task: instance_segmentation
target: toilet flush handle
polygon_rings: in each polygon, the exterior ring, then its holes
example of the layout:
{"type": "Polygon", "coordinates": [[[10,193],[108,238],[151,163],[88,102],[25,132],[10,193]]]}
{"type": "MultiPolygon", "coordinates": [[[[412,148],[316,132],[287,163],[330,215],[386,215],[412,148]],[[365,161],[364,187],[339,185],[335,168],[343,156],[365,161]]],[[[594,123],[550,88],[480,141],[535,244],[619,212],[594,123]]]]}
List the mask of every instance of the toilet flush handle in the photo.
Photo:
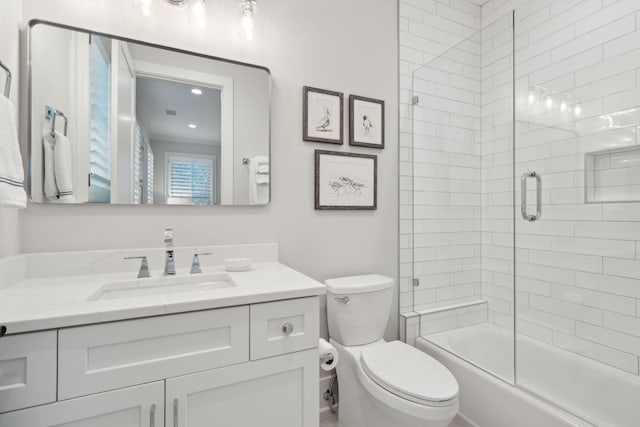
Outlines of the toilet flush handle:
{"type": "Polygon", "coordinates": [[[349,304],[350,302],[350,298],[347,296],[343,297],[336,297],[335,300],[337,302],[345,304],[349,304]]]}

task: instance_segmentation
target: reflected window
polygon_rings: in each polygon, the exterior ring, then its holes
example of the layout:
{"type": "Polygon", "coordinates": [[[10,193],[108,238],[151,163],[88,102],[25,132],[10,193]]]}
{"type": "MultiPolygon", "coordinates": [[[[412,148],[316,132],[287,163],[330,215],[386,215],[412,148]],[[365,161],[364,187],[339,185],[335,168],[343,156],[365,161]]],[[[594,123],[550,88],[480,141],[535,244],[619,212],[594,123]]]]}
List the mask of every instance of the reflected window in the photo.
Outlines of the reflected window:
{"type": "Polygon", "coordinates": [[[147,199],[146,203],[152,205],[154,202],[154,154],[147,140],[146,144],[147,152],[147,199]]]}
{"type": "Polygon", "coordinates": [[[204,156],[167,155],[167,162],[168,177],[167,188],[167,204],[208,205],[212,205],[215,199],[214,182],[215,172],[214,167],[216,158],[204,156]]]}
{"type": "Polygon", "coordinates": [[[142,204],[143,189],[144,183],[142,178],[143,176],[143,162],[144,154],[142,130],[138,121],[136,119],[134,131],[134,149],[133,172],[133,204],[142,204]]]}
{"type": "Polygon", "coordinates": [[[110,159],[111,93],[111,65],[104,41],[99,37],[91,37],[90,50],[90,136],[89,195],[89,202],[109,203],[111,188],[110,159]]]}

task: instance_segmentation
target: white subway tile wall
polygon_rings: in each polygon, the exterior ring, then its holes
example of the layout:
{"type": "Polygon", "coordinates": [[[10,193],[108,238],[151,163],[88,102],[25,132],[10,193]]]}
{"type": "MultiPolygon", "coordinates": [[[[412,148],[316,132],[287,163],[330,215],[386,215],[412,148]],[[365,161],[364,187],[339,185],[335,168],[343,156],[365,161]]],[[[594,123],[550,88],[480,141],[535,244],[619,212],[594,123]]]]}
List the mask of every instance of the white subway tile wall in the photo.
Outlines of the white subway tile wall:
{"type": "MultiPolygon", "coordinates": [[[[515,263],[517,328],[518,332],[637,375],[640,368],[640,203],[591,203],[637,200],[640,133],[640,0],[491,0],[481,8],[462,0],[401,0],[401,257],[401,313],[481,299],[487,302],[486,320],[513,329],[514,303],[513,216],[517,214],[515,263]],[[514,207],[512,132],[512,47],[508,13],[515,8],[516,175],[532,169],[542,175],[543,217],[532,224],[520,218],[519,203],[514,207]],[[421,100],[412,117],[412,73],[428,62],[428,67],[417,71],[414,90],[421,100]],[[411,277],[420,278],[420,287],[412,289],[411,277]],[[452,50],[446,49],[470,36],[474,37],[452,50]],[[482,37],[473,33],[483,27],[482,37]],[[433,62],[435,55],[447,53],[433,62]]],[[[433,317],[429,323],[408,317],[404,332],[408,341],[443,322],[433,317]]],[[[530,181],[529,212],[535,211],[535,183],[530,181]]],[[[519,185],[515,190],[515,201],[520,201],[519,185]]]]}
{"type": "MultiPolygon", "coordinates": [[[[530,334],[521,324],[536,325],[535,334],[554,345],[637,375],[640,364],[640,314],[638,307],[640,288],[640,254],[637,249],[640,229],[639,203],[588,203],[638,200],[640,162],[638,132],[640,120],[640,28],[637,17],[640,13],[640,2],[634,0],[602,1],[589,0],[579,1],[535,0],[516,10],[515,32],[516,38],[516,177],[529,169],[540,173],[543,181],[543,216],[540,222],[530,223],[518,218],[516,222],[516,326],[522,334],[530,334]],[[527,58],[550,58],[526,70],[520,66],[527,58]]],[[[503,326],[512,325],[512,320],[505,316],[503,326]]]]}
{"type": "MultiPolygon", "coordinates": [[[[400,261],[400,312],[410,312],[434,306],[478,299],[480,295],[480,171],[479,141],[481,97],[480,46],[481,8],[466,0],[400,0],[400,100],[401,104],[400,213],[401,252],[400,261]],[[421,98],[412,115],[412,99],[415,92],[421,98]],[[414,275],[420,280],[420,286],[414,290],[411,282],[414,275]],[[435,59],[438,63],[426,68],[420,68],[435,59]],[[454,51],[449,50],[454,44],[458,46],[454,51]],[[411,78],[416,71],[416,80],[411,78]]],[[[406,335],[414,338],[418,331],[417,322],[407,326],[406,335]]]]}

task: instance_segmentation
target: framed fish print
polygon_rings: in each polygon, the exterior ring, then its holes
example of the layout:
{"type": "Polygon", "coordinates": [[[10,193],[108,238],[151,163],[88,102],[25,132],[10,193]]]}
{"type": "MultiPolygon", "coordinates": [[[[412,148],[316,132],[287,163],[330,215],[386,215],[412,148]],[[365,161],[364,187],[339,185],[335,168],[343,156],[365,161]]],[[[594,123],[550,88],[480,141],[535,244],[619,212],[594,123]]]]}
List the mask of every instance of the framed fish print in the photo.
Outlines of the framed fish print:
{"type": "Polygon", "coordinates": [[[349,144],[353,146],[358,146],[383,149],[385,144],[385,131],[384,127],[385,117],[385,104],[383,100],[378,100],[352,95],[349,97],[350,111],[350,139],[349,144]]]}
{"type": "Polygon", "coordinates": [[[377,210],[377,156],[371,155],[315,150],[315,209],[320,210],[377,210]]]}
{"type": "Polygon", "coordinates": [[[343,144],[343,124],[344,96],[342,93],[324,90],[305,86],[303,89],[303,141],[330,143],[339,145],[343,144]]]}

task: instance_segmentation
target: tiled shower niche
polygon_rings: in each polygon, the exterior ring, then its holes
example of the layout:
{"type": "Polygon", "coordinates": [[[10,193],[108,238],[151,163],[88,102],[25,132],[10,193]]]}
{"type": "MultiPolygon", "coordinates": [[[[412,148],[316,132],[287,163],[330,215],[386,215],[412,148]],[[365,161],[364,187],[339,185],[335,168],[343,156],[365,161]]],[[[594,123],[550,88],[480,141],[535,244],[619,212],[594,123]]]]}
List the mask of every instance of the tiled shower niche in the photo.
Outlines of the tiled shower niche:
{"type": "Polygon", "coordinates": [[[586,203],[635,202],[640,202],[640,146],[633,146],[585,154],[585,181],[586,203]]]}

